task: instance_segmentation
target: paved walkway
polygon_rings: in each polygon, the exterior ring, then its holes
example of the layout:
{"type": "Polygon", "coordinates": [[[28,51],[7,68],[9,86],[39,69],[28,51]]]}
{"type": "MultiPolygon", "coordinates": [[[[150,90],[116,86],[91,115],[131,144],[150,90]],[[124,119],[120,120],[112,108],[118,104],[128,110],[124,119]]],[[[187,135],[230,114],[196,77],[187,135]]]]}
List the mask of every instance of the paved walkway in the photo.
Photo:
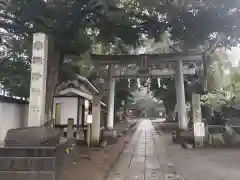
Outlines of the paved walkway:
{"type": "Polygon", "coordinates": [[[168,152],[171,156],[171,160],[178,168],[185,180],[240,180],[240,172],[239,149],[184,149],[179,146],[175,145],[169,145],[168,152]]]}
{"type": "MultiPolygon", "coordinates": [[[[240,180],[240,172],[239,149],[218,149],[212,148],[197,149],[199,148],[193,149],[183,149],[180,145],[172,143],[172,134],[165,132],[161,132],[162,136],[158,136],[163,140],[160,141],[164,142],[164,146],[168,155],[168,161],[171,161],[177,168],[178,173],[180,173],[184,180],[240,180]]],[[[158,122],[152,125],[158,126],[158,122]]]]}
{"type": "Polygon", "coordinates": [[[143,120],[140,124],[137,130],[134,134],[131,141],[125,149],[119,159],[118,162],[108,176],[107,180],[164,180],[164,174],[163,174],[166,163],[164,148],[156,148],[162,145],[158,143],[160,143],[158,140],[157,135],[151,123],[151,121],[147,120],[143,120]]]}
{"type": "Polygon", "coordinates": [[[152,122],[148,120],[143,120],[134,134],[132,139],[123,152],[118,161],[108,176],[107,180],[184,180],[208,180],[238,180],[240,176],[240,172],[239,149],[183,149],[181,146],[171,143],[171,135],[161,134],[163,135],[158,135],[153,127],[152,122]]]}

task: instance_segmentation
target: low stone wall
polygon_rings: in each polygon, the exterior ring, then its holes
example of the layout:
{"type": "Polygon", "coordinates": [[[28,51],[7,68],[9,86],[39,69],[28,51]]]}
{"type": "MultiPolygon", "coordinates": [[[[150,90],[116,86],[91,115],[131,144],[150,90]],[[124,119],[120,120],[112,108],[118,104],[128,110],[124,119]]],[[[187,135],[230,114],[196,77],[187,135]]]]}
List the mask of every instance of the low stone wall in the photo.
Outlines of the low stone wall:
{"type": "Polygon", "coordinates": [[[208,145],[218,148],[239,148],[240,146],[240,126],[219,125],[209,125],[207,128],[207,133],[206,135],[207,143],[205,143],[206,147],[210,146],[208,145]]]}
{"type": "Polygon", "coordinates": [[[69,145],[66,143],[62,143],[56,146],[30,147],[0,147],[0,180],[57,180],[60,175],[62,166],[66,160],[67,155],[65,151],[69,145]]]}

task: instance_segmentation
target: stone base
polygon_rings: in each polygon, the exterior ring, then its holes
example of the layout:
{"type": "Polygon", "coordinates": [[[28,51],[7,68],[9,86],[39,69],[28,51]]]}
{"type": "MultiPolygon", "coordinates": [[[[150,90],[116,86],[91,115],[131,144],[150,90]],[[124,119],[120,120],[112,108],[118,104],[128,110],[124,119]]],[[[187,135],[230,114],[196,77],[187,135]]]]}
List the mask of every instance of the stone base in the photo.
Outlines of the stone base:
{"type": "Polygon", "coordinates": [[[174,133],[172,135],[172,141],[177,144],[180,144],[183,148],[187,148],[190,144],[192,147],[196,147],[195,146],[194,140],[193,133],[192,131],[187,131],[179,130],[179,129],[174,133]]]}
{"type": "Polygon", "coordinates": [[[116,138],[117,136],[117,131],[113,129],[109,130],[104,130],[104,132],[103,136],[106,137],[107,137],[107,136],[116,138]]]}
{"type": "Polygon", "coordinates": [[[105,130],[103,134],[103,141],[107,141],[108,146],[109,145],[114,144],[116,143],[118,138],[117,137],[117,131],[113,129],[111,130],[105,130]]]}
{"type": "Polygon", "coordinates": [[[95,148],[99,148],[101,145],[99,141],[97,141],[91,140],[90,145],[90,147],[95,148]]]}
{"type": "Polygon", "coordinates": [[[84,131],[80,131],[80,129],[76,134],[76,145],[78,145],[78,146],[86,144],[85,138],[85,134],[84,131]]]}
{"type": "Polygon", "coordinates": [[[55,129],[51,127],[46,127],[40,126],[42,127],[31,127],[15,129],[12,129],[7,132],[4,142],[5,142],[5,146],[9,146],[7,147],[14,146],[28,147],[31,146],[54,146],[58,144],[59,144],[60,138],[60,132],[55,129]]]}

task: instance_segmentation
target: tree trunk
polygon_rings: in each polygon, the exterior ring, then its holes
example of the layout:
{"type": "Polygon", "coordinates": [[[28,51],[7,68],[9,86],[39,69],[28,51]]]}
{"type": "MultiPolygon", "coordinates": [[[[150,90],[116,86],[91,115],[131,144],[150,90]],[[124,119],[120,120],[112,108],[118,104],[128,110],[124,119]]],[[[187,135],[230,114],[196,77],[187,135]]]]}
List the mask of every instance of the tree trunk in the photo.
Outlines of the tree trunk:
{"type": "Polygon", "coordinates": [[[60,53],[55,49],[53,40],[51,39],[49,39],[48,57],[47,72],[46,94],[45,105],[46,124],[44,125],[50,125],[54,122],[52,122],[53,118],[52,114],[53,102],[53,98],[55,94],[55,90],[58,83],[59,67],[60,53]]]}
{"type": "Polygon", "coordinates": [[[173,113],[174,113],[175,108],[175,104],[174,103],[170,103],[166,102],[168,103],[164,103],[164,105],[166,113],[166,121],[174,121],[173,113]]]}
{"type": "Polygon", "coordinates": [[[169,109],[166,111],[166,121],[173,121],[174,119],[173,115],[173,111],[169,109]]]}
{"type": "Polygon", "coordinates": [[[212,117],[213,119],[212,113],[213,115],[213,110],[211,106],[206,106],[208,105],[202,107],[202,117],[206,119],[208,123],[209,124],[213,124],[214,123],[212,117]]]}

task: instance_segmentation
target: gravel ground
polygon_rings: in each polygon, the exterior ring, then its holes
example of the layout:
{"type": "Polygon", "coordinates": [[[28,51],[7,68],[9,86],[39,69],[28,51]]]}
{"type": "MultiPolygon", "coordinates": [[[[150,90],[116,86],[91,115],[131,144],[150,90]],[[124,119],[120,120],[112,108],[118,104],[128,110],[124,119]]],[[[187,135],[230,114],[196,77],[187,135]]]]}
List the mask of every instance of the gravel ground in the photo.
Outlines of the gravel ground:
{"type": "Polygon", "coordinates": [[[68,165],[63,171],[59,180],[104,180],[112,167],[115,163],[126,145],[131,139],[134,129],[133,130],[126,133],[126,135],[119,139],[119,141],[115,144],[107,147],[103,149],[89,149],[85,147],[82,147],[76,150],[74,159],[77,161],[73,163],[68,165]]]}

